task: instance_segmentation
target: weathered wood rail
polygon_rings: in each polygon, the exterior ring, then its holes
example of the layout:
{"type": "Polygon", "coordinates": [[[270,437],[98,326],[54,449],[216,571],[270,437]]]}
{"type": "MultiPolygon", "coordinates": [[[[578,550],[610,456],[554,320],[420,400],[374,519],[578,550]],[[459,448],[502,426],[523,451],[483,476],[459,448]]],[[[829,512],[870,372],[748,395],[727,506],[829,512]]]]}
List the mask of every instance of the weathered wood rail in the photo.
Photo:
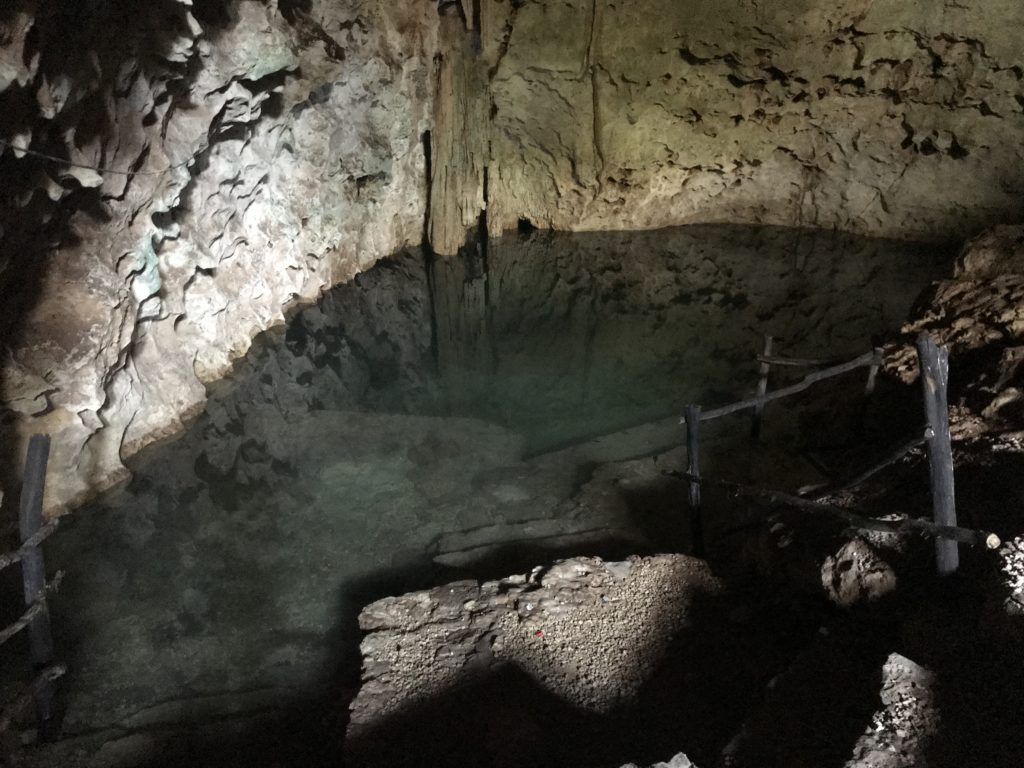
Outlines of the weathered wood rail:
{"type": "MultiPolygon", "coordinates": [[[[800,381],[782,388],[716,408],[703,410],[700,415],[701,422],[717,419],[745,410],[754,409],[773,401],[783,399],[805,391],[816,383],[836,377],[864,367],[871,367],[882,362],[879,351],[872,351],[847,362],[839,364],[808,374],[800,381]]],[[[685,414],[680,420],[680,424],[687,424],[685,414]]]]}
{"type": "MultiPolygon", "coordinates": [[[[952,453],[947,398],[948,372],[948,349],[938,346],[930,336],[923,334],[918,338],[916,346],[920,363],[920,375],[922,384],[925,416],[932,431],[932,438],[927,442],[933,504],[933,516],[936,524],[944,526],[955,526],[957,521],[955,506],[954,481],[954,465],[952,453]]],[[[940,573],[947,574],[955,572],[959,564],[959,554],[956,542],[939,538],[936,542],[937,565],[940,573]]]]}
{"type": "Polygon", "coordinates": [[[42,527],[26,541],[15,551],[0,554],[0,571],[21,561],[25,555],[35,551],[43,541],[51,535],[56,529],[59,524],[59,519],[55,518],[42,527]]]}
{"type": "Polygon", "coordinates": [[[927,520],[909,517],[892,520],[874,517],[854,509],[826,503],[779,491],[727,481],[696,478],[688,473],[677,473],[688,482],[708,483],[728,490],[736,495],[761,500],[771,504],[779,504],[807,512],[829,514],[844,520],[852,529],[892,534],[916,533],[944,541],[982,547],[992,550],[998,549],[1002,544],[1000,537],[992,532],[939,524],[927,520]]]}
{"type": "Polygon", "coordinates": [[[38,734],[44,740],[54,738],[57,721],[53,709],[54,681],[65,673],[65,666],[53,663],[54,649],[47,600],[47,596],[59,588],[63,573],[58,573],[47,583],[41,544],[57,529],[58,521],[43,522],[43,497],[50,445],[49,436],[35,434],[30,440],[25,461],[20,501],[18,527],[22,544],[15,550],[0,554],[0,571],[20,563],[26,609],[18,619],[0,631],[0,646],[27,629],[30,660],[35,676],[22,696],[0,708],[0,732],[9,728],[17,712],[29,696],[35,705],[38,734]]]}
{"type": "Polygon", "coordinates": [[[912,438],[902,443],[894,450],[881,459],[849,479],[833,485],[811,487],[803,491],[798,495],[805,497],[812,493],[811,500],[817,501],[839,492],[854,489],[879,472],[895,463],[917,448],[931,440],[934,435],[932,427],[925,427],[921,436],[912,438]]]}
{"type": "MultiPolygon", "coordinates": [[[[999,537],[988,531],[973,531],[958,527],[955,506],[953,463],[947,397],[948,373],[948,352],[925,333],[916,342],[927,425],[921,436],[910,439],[895,450],[845,483],[813,498],[735,485],[745,493],[807,511],[827,512],[844,517],[853,527],[890,533],[913,531],[935,538],[937,571],[943,575],[954,573],[959,565],[959,544],[997,548],[1000,544],[999,537]],[[933,504],[933,522],[906,518],[897,523],[870,518],[820,501],[830,493],[855,487],[921,445],[927,445],[933,504]]],[[[703,528],[700,505],[701,474],[700,469],[699,434],[700,423],[753,409],[752,436],[759,437],[766,404],[804,392],[815,384],[865,367],[869,369],[864,391],[867,397],[874,393],[883,358],[879,348],[848,361],[840,362],[772,356],[773,338],[766,335],[762,354],[757,356],[759,375],[756,396],[707,410],[697,405],[688,406],[679,423],[686,426],[688,496],[695,553],[704,551],[703,528]],[[807,374],[799,381],[769,393],[768,380],[772,365],[787,367],[825,367],[807,374]]]]}

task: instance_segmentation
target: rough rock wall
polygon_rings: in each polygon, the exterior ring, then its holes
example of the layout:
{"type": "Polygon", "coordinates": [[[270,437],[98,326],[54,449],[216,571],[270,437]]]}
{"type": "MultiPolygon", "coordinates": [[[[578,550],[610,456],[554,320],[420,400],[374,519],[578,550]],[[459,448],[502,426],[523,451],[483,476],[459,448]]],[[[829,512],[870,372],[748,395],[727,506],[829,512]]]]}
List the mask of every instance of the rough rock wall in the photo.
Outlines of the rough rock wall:
{"type": "Polygon", "coordinates": [[[673,639],[693,629],[704,631],[710,604],[723,590],[704,563],[683,555],[663,555],[609,563],[596,558],[573,558],[497,581],[460,581],[433,589],[378,600],[362,610],[358,626],[368,633],[362,642],[363,684],[353,704],[346,739],[346,764],[366,768],[373,766],[455,765],[608,764],[621,746],[613,734],[637,700],[650,693],[651,679],[664,671],[664,659],[673,639]],[[595,715],[616,711],[618,722],[601,724],[595,715]]]}
{"type": "Polygon", "coordinates": [[[223,375],[259,331],[280,322],[288,306],[314,299],[323,288],[350,278],[374,261],[422,238],[426,191],[422,135],[430,126],[438,15],[433,3],[372,0],[171,0],[64,3],[53,0],[23,0],[0,8],[0,180],[0,293],[6,297],[0,329],[5,353],[2,375],[8,470],[20,454],[17,438],[41,430],[54,435],[49,506],[70,502],[124,476],[121,457],[175,430],[205,402],[205,383],[223,375]],[[59,157],[78,165],[58,163],[14,150],[16,146],[59,157]]]}
{"type": "Polygon", "coordinates": [[[204,384],[223,375],[257,332],[282,320],[282,312],[409,244],[428,234],[436,253],[455,254],[473,227],[493,235],[516,227],[521,219],[560,230],[619,230],[705,222],[769,223],[928,239],[965,235],[987,223],[1019,218],[1024,162],[1024,58],[1016,39],[1024,8],[1007,0],[977,0],[934,8],[891,0],[766,4],[657,0],[614,5],[606,0],[489,0],[452,2],[361,0],[88,0],[13,0],[0,7],[0,269],[2,363],[4,472],[16,465],[25,433],[44,430],[54,435],[54,506],[123,477],[121,457],[173,431],[205,401],[204,384]],[[13,146],[66,159],[61,165],[13,146]]]}
{"type": "MultiPolygon", "coordinates": [[[[491,234],[513,229],[521,218],[555,229],[590,230],[651,228],[693,222],[740,222],[825,227],[883,236],[932,240],[967,237],[988,224],[1020,220],[1024,170],[1024,50],[1018,41],[1024,6],[1007,0],[974,0],[936,5],[883,0],[790,0],[780,3],[644,0],[640,2],[484,0],[479,5],[480,48],[476,60],[489,92],[460,94],[465,112],[487,114],[476,126],[490,150],[486,173],[469,164],[460,167],[483,191],[491,234]]],[[[434,240],[439,253],[453,253],[462,237],[434,240]]],[[[455,211],[468,226],[475,212],[455,211]]]]}

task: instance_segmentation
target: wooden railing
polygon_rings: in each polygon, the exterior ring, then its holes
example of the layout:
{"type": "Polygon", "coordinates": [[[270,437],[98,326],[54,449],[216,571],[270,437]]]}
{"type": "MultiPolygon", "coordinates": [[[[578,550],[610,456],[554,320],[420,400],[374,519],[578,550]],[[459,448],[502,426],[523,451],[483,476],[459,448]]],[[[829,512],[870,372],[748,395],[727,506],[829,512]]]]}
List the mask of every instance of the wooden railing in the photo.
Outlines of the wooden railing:
{"type": "MultiPolygon", "coordinates": [[[[830,492],[855,487],[921,445],[927,445],[933,505],[933,521],[907,520],[896,522],[877,519],[821,502],[826,492],[810,498],[729,483],[724,484],[737,492],[808,511],[818,511],[843,517],[852,525],[864,529],[889,532],[915,531],[935,538],[937,569],[940,574],[951,574],[959,568],[959,543],[998,548],[1002,542],[994,533],[957,527],[953,472],[953,461],[947,403],[948,351],[924,333],[917,339],[916,346],[920,367],[926,426],[918,437],[908,440],[891,453],[838,488],[829,488],[830,492]]],[[[879,348],[848,361],[810,360],[772,356],[773,338],[766,335],[763,354],[759,355],[759,379],[756,396],[704,411],[699,405],[688,405],[679,423],[686,425],[688,501],[694,554],[704,556],[701,485],[708,482],[700,473],[700,423],[747,410],[753,410],[752,435],[756,438],[760,432],[766,404],[803,392],[815,384],[863,368],[869,368],[864,395],[869,396],[874,392],[877,376],[883,361],[879,348]],[[808,374],[799,382],[768,392],[768,381],[772,366],[795,367],[823,367],[808,374]]]]}
{"type": "Polygon", "coordinates": [[[0,733],[8,729],[22,708],[33,699],[39,737],[45,741],[55,736],[56,718],[53,710],[54,682],[66,672],[65,665],[53,663],[54,650],[46,595],[58,590],[63,574],[58,572],[50,583],[46,581],[42,544],[58,527],[58,519],[43,523],[43,498],[50,443],[49,436],[35,435],[30,440],[26,457],[19,509],[19,530],[21,545],[15,550],[0,554],[0,571],[19,563],[21,567],[25,610],[18,619],[0,631],[0,646],[27,629],[30,659],[34,677],[23,693],[0,706],[0,733]]]}

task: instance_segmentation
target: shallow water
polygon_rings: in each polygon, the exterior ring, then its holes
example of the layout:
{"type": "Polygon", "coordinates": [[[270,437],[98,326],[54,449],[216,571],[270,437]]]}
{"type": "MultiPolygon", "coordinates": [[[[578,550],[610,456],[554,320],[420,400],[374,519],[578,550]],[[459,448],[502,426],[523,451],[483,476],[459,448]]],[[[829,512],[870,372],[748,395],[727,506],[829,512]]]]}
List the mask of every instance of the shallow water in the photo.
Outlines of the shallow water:
{"type": "Polygon", "coordinates": [[[340,287],[280,329],[262,335],[230,380],[216,386],[206,411],[179,440],[150,447],[132,461],[132,483],[68,520],[46,550],[50,567],[67,570],[65,586],[53,609],[61,656],[68,661],[66,732],[74,734],[110,727],[139,728],[265,706],[354,683],[358,665],[357,609],[376,597],[453,576],[430,566],[443,535],[517,521],[565,519],[565,529],[636,524],[632,511],[572,501],[593,469],[552,460],[525,462],[523,456],[676,412],[689,401],[715,405],[744,394],[756,378],[753,358],[764,332],[780,337],[782,351],[801,356],[853,354],[869,349],[872,336],[897,328],[919,290],[946,270],[952,255],[933,247],[770,228],[706,226],[645,233],[534,234],[490,243],[486,252],[428,266],[417,253],[403,254],[340,287]]]}

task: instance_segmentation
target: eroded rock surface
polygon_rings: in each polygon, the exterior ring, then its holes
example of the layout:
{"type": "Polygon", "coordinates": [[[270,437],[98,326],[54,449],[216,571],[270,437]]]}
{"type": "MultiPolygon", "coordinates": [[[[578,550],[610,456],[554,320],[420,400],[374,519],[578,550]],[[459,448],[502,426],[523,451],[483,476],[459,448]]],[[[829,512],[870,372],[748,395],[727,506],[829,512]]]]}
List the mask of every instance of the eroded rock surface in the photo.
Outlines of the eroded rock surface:
{"type": "MultiPolygon", "coordinates": [[[[927,333],[950,350],[951,369],[956,372],[951,381],[951,424],[955,437],[971,437],[985,432],[1018,431],[1024,411],[1024,245],[1024,226],[1005,226],[992,229],[965,244],[957,259],[954,276],[936,284],[923,297],[904,330],[907,335],[927,333]]],[[[917,359],[911,346],[896,349],[889,366],[906,381],[914,381],[918,374],[917,359]]]]}
{"type": "MultiPolygon", "coordinates": [[[[496,674],[526,678],[546,694],[585,712],[603,713],[633,700],[659,664],[672,637],[687,626],[694,602],[721,589],[704,563],[680,554],[608,563],[594,558],[575,558],[523,575],[482,583],[465,581],[372,603],[359,616],[360,627],[370,633],[362,643],[364,684],[353,704],[347,742],[352,765],[423,765],[424,755],[437,753],[437,764],[450,764],[454,754],[477,755],[484,765],[500,750],[499,734],[472,734],[464,724],[451,723],[452,734],[438,734],[435,744],[406,743],[399,729],[387,727],[392,719],[409,717],[467,686],[484,685],[496,674]]],[[[514,765],[543,747],[542,728],[532,720],[537,712],[523,711],[509,699],[507,728],[515,746],[514,753],[492,764],[514,765]]]]}
{"type": "Polygon", "coordinates": [[[922,747],[938,730],[940,718],[932,690],[936,675],[913,661],[897,653],[892,653],[882,667],[882,683],[880,693],[881,706],[872,719],[871,725],[854,747],[852,759],[846,764],[846,768],[912,768],[925,762],[922,747]]]}
{"type": "Polygon", "coordinates": [[[836,3],[713,4],[700,0],[647,0],[628,4],[571,0],[567,2],[480,3],[480,46],[463,54],[477,69],[453,81],[464,89],[449,97],[470,125],[466,145],[490,149],[489,163],[481,163],[479,149],[437,154],[460,192],[460,204],[442,212],[449,237],[434,241],[440,253],[453,253],[463,240],[455,225],[472,225],[485,204],[491,234],[514,229],[521,218],[543,227],[586,231],[649,228],[696,221],[756,222],[823,227],[929,240],[969,235],[992,223],[1018,220],[1024,120],[1020,97],[1022,52],[1012,30],[1024,20],[1020,6],[985,0],[932,7],[847,0],[836,3]],[[487,82],[486,94],[475,92],[480,81],[487,82]]]}
{"type": "Polygon", "coordinates": [[[350,2],[179,2],[72,4],[24,0],[0,10],[0,139],[6,144],[0,168],[5,190],[0,219],[3,266],[0,288],[9,299],[4,312],[4,400],[15,416],[4,441],[16,447],[16,435],[45,430],[54,436],[48,502],[53,507],[93,492],[124,476],[121,458],[156,438],[178,431],[205,401],[204,384],[225,374],[259,331],[284,320],[283,312],[421,237],[426,191],[421,135],[430,125],[437,10],[430,3],[350,2]],[[16,146],[66,159],[71,165],[22,154],[16,146]]]}
{"type": "Polygon", "coordinates": [[[879,556],[866,541],[855,537],[844,544],[839,551],[827,558],[821,568],[822,585],[829,598],[838,605],[848,607],[861,603],[873,602],[895,591],[897,579],[892,567],[879,556]]]}
{"type": "Polygon", "coordinates": [[[1024,291],[1024,226],[1004,226],[992,229],[967,242],[959,253],[952,278],[937,284],[907,326],[906,331],[927,331],[950,348],[952,354],[961,354],[994,343],[1010,347],[1024,334],[1024,317],[1020,313],[1020,298],[1024,291]]]}

